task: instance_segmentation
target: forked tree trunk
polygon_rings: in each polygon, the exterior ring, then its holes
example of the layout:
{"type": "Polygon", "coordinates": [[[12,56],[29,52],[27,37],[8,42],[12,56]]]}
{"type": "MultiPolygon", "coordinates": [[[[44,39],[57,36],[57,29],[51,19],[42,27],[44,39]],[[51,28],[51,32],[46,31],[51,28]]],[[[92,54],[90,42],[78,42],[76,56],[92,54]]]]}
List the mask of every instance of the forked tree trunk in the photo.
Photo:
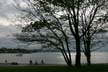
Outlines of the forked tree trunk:
{"type": "Polygon", "coordinates": [[[90,52],[87,57],[87,62],[88,66],[91,65],[91,57],[90,52]]]}
{"type": "Polygon", "coordinates": [[[87,65],[90,66],[91,64],[91,53],[89,52],[87,53],[85,53],[85,54],[87,61],[87,65]]]}
{"type": "Polygon", "coordinates": [[[66,63],[69,67],[72,67],[72,62],[70,56],[68,56],[68,53],[64,52],[66,51],[60,50],[63,56],[66,63]]]}
{"type": "Polygon", "coordinates": [[[87,44],[86,48],[87,47],[85,51],[85,55],[87,60],[87,65],[90,66],[91,64],[91,53],[90,49],[91,41],[89,39],[86,44],[87,44]]]}
{"type": "Polygon", "coordinates": [[[80,67],[81,65],[81,61],[80,63],[81,59],[81,55],[80,44],[80,39],[77,39],[76,42],[76,60],[75,65],[76,67],[80,67]]]}

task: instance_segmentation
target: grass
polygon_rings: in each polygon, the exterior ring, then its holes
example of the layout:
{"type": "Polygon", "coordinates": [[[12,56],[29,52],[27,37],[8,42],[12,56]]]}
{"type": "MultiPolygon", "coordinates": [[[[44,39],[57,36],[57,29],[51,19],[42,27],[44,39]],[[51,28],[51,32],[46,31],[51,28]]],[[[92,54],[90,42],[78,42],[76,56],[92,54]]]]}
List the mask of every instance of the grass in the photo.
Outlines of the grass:
{"type": "Polygon", "coordinates": [[[108,64],[94,64],[96,65],[92,65],[88,67],[89,66],[83,66],[79,68],[73,67],[70,68],[66,66],[17,66],[11,67],[13,66],[6,66],[8,67],[4,66],[5,67],[1,66],[0,68],[0,72],[108,72],[108,64]]]}

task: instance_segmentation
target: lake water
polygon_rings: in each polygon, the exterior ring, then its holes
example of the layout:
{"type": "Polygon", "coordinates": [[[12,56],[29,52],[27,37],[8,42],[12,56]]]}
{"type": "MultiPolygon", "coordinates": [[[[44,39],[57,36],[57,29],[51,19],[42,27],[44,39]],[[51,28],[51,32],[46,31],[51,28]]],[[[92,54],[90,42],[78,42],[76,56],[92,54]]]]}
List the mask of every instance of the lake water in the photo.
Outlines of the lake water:
{"type": "MultiPolygon", "coordinates": [[[[17,62],[21,64],[29,64],[29,61],[32,60],[34,64],[36,62],[41,63],[41,59],[42,60],[47,64],[66,64],[63,57],[61,53],[57,52],[51,52],[53,53],[49,52],[43,52],[45,53],[40,52],[42,53],[34,53],[28,54],[24,54],[21,56],[17,56],[17,54],[0,54],[0,63],[5,63],[5,61],[6,59],[8,63],[15,62],[17,62]]],[[[91,62],[94,63],[108,63],[108,52],[93,52],[92,55],[91,62]]],[[[85,57],[82,52],[81,62],[83,63],[83,64],[87,62],[85,57]]],[[[72,59],[73,64],[75,64],[75,53],[71,53],[72,59]]]]}

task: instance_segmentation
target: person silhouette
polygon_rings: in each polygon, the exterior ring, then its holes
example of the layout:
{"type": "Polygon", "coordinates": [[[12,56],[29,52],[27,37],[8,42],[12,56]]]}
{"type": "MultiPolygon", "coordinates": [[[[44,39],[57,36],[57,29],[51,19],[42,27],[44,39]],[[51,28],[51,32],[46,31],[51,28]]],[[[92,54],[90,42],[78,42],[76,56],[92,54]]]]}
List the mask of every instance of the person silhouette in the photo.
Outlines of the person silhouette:
{"type": "Polygon", "coordinates": [[[34,64],[33,63],[32,60],[29,61],[30,65],[34,64]]]}
{"type": "Polygon", "coordinates": [[[43,59],[42,61],[41,59],[41,64],[45,64],[43,59]]]}
{"type": "Polygon", "coordinates": [[[5,60],[5,64],[7,64],[7,60],[5,60]]]}

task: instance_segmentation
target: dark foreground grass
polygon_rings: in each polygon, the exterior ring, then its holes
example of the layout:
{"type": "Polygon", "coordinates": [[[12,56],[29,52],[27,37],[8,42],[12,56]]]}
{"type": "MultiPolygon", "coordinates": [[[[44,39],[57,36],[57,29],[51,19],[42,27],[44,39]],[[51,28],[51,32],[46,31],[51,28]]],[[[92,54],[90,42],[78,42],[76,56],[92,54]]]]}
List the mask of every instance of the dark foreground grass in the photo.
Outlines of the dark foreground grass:
{"type": "Polygon", "coordinates": [[[108,64],[97,64],[99,65],[94,65],[87,67],[89,66],[83,66],[79,68],[73,67],[70,68],[66,66],[17,66],[11,67],[13,66],[9,66],[5,67],[7,66],[3,67],[1,65],[0,70],[0,72],[108,72],[108,64]]]}

